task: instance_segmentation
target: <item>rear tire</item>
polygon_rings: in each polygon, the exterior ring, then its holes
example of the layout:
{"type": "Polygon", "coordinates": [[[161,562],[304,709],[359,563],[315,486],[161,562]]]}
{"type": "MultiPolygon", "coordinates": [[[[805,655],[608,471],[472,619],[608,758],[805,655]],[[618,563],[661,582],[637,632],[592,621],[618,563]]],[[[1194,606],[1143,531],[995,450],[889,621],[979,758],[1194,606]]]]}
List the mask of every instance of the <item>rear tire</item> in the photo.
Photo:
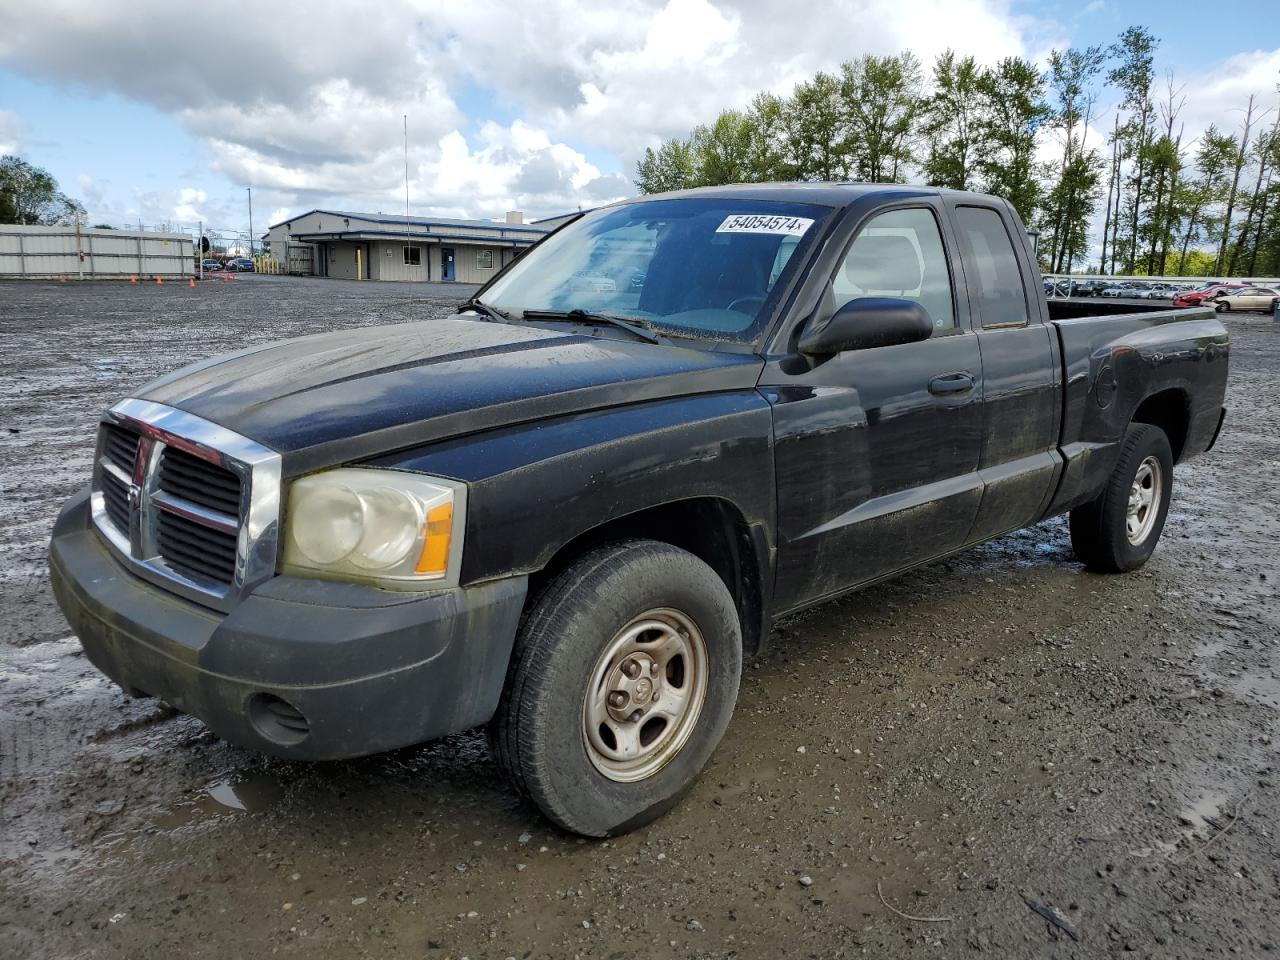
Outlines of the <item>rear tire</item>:
{"type": "Polygon", "coordinates": [[[630,541],[592,549],[559,574],[538,596],[522,622],[500,704],[488,731],[495,758],[517,791],[537,805],[548,819],[568,831],[596,838],[625,833],[657,818],[674,806],[714,752],[731,718],[738,690],[742,657],[741,629],[733,600],[723,581],[706,563],[684,550],[656,541],[630,541]]]}
{"type": "Polygon", "coordinates": [[[1126,572],[1142,567],[1153,552],[1162,532],[1169,506],[1172,486],[1172,453],[1167,436],[1159,427],[1143,424],[1131,424],[1122,440],[1119,459],[1099,498],[1070,511],[1069,525],[1073,550],[1077,558],[1093,571],[1113,573],[1126,572]]]}

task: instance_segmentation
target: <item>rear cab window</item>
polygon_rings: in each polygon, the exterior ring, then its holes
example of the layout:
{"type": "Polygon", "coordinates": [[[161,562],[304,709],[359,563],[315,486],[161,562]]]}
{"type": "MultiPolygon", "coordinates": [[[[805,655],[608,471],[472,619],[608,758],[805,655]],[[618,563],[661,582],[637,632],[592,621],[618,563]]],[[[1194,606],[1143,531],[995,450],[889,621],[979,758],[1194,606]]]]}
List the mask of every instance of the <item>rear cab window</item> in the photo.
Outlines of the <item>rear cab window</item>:
{"type": "Polygon", "coordinates": [[[971,303],[984,330],[1028,326],[1031,311],[1027,299],[1026,287],[1012,239],[999,212],[987,207],[959,206],[954,209],[971,303]]]}

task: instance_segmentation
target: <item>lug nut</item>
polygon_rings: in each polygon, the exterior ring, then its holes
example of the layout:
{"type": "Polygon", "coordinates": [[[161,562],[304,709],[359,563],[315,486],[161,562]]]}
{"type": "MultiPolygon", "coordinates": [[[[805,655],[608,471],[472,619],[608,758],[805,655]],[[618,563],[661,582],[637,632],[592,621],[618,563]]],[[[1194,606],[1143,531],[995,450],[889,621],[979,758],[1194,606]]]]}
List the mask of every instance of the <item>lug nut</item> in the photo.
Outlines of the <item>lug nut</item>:
{"type": "Polygon", "coordinates": [[[626,694],[620,691],[615,691],[609,695],[609,703],[611,707],[620,708],[626,704],[628,698],[626,694]]]}
{"type": "Polygon", "coordinates": [[[633,660],[628,660],[623,666],[623,671],[629,678],[634,679],[640,673],[640,666],[633,660]]]}

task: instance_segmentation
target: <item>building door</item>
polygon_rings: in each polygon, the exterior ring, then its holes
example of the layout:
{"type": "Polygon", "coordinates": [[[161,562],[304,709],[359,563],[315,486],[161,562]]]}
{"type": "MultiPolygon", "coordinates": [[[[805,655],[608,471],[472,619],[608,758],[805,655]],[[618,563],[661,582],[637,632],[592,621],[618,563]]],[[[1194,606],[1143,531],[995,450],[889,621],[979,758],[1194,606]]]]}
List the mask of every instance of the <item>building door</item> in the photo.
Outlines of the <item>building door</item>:
{"type": "Polygon", "coordinates": [[[447,248],[441,247],[441,254],[442,267],[441,280],[448,282],[455,280],[455,254],[453,248],[447,248]]]}

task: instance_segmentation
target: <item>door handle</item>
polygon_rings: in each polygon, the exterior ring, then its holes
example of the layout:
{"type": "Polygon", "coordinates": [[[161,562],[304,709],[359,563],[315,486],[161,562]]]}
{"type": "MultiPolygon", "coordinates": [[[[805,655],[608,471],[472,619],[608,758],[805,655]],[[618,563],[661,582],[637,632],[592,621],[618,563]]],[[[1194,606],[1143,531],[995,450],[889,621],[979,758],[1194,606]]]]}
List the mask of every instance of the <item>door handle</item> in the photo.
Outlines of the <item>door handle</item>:
{"type": "Polygon", "coordinates": [[[975,386],[975,379],[972,374],[964,371],[953,373],[945,374],[934,377],[929,384],[929,392],[935,395],[942,395],[962,393],[970,391],[975,386]]]}

